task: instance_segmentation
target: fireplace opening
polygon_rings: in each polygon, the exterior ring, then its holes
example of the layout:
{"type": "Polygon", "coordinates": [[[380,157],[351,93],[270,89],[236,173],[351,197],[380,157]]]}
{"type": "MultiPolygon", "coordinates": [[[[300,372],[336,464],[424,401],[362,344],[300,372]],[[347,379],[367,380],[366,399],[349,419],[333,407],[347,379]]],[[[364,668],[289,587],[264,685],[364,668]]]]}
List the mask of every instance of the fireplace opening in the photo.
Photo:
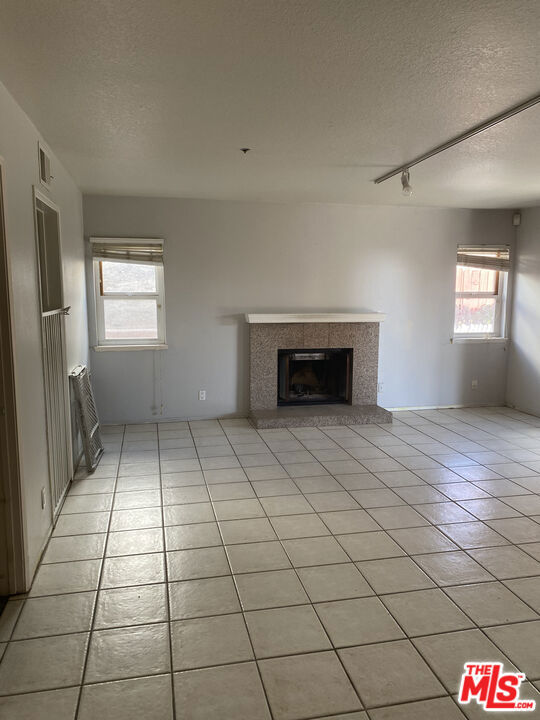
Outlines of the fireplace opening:
{"type": "Polygon", "coordinates": [[[297,405],[351,403],[352,373],[353,348],[307,349],[290,349],[278,350],[278,405],[297,405]]]}

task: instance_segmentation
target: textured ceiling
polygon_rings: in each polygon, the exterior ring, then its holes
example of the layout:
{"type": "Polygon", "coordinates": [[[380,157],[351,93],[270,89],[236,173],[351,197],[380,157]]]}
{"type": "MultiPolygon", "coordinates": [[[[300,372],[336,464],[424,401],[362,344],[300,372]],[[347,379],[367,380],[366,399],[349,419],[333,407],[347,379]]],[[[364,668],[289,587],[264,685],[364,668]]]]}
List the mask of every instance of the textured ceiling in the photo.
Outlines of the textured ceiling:
{"type": "Polygon", "coordinates": [[[540,203],[540,105],[410,171],[415,195],[409,200],[401,196],[399,177],[376,187],[371,181],[380,173],[540,91],[540,2],[533,0],[81,0],[2,0],[0,7],[0,78],[33,120],[85,192],[232,199],[316,201],[480,207],[513,207],[540,203]],[[254,150],[245,156],[238,149],[247,146],[254,150]]]}

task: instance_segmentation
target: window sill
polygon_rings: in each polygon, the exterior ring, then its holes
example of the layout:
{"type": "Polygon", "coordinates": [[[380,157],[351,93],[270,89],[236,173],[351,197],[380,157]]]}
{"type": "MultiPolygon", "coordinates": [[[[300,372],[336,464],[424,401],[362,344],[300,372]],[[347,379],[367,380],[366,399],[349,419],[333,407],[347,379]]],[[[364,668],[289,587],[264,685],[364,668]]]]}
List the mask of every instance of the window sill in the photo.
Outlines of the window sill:
{"type": "Polygon", "coordinates": [[[156,350],[164,350],[168,349],[168,344],[155,344],[149,345],[101,345],[93,346],[93,350],[97,352],[120,351],[133,351],[156,350]]]}
{"type": "Polygon", "coordinates": [[[454,337],[450,340],[452,344],[468,344],[466,343],[479,344],[485,343],[494,344],[505,344],[508,342],[508,338],[500,337],[470,337],[465,336],[461,337],[454,337]]]}

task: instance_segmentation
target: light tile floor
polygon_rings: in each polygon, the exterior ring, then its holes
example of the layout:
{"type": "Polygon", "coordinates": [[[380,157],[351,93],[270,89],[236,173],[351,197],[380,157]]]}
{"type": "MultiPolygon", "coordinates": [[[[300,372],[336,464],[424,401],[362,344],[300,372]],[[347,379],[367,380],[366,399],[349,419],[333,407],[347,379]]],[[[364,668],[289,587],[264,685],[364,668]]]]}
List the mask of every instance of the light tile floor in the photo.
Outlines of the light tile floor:
{"type": "Polygon", "coordinates": [[[540,698],[540,419],[502,408],[396,413],[392,425],[306,428],[257,431],[240,419],[104,427],[106,451],[98,470],[89,478],[80,472],[68,495],[28,597],[11,599],[0,621],[0,713],[2,719],[109,720],[307,720],[315,717],[342,720],[449,720],[481,717],[486,713],[476,705],[460,708],[455,698],[465,660],[499,660],[528,674],[522,697],[540,698]]]}

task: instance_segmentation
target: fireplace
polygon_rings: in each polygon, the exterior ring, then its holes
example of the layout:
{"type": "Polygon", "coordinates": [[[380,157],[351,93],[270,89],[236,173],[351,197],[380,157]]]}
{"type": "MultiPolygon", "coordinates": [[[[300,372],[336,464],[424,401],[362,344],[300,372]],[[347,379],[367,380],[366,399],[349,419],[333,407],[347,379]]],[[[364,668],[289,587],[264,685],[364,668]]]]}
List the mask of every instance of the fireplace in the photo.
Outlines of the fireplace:
{"type": "Polygon", "coordinates": [[[249,386],[250,418],[256,428],[308,427],[381,423],[391,422],[391,413],[377,405],[379,324],[385,318],[384,314],[365,312],[337,313],[301,313],[249,314],[245,316],[249,326],[249,386]]]}
{"type": "Polygon", "coordinates": [[[278,349],[278,370],[277,405],[297,405],[350,404],[352,397],[352,370],[353,348],[331,348],[305,349],[278,349]]]}

